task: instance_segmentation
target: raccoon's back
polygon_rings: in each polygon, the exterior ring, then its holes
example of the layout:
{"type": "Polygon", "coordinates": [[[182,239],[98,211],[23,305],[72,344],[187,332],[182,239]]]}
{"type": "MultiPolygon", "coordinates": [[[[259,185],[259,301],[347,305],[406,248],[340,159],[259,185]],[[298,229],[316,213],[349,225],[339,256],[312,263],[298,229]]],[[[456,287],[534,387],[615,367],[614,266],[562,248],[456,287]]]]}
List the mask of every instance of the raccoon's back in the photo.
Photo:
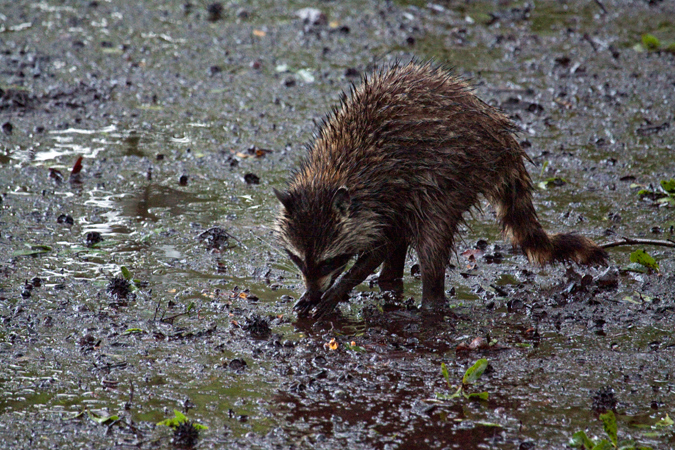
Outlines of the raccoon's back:
{"type": "Polygon", "coordinates": [[[516,158],[522,158],[524,154],[512,136],[513,126],[505,116],[476,97],[467,83],[440,68],[427,64],[410,63],[389,68],[364,79],[361,85],[352,89],[349,95],[343,95],[340,105],[326,118],[295,179],[296,183],[346,185],[353,189],[368,185],[373,189],[398,188],[405,189],[421,183],[437,185],[446,181],[463,183],[478,173],[487,172],[516,158]]]}

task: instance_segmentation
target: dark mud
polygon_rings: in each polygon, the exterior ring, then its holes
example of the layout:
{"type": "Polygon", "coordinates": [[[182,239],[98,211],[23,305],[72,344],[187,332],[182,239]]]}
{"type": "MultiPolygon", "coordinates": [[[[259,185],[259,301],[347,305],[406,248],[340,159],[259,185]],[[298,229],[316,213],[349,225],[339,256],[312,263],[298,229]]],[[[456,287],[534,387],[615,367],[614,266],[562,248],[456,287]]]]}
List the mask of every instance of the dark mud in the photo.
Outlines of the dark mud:
{"type": "Polygon", "coordinates": [[[675,418],[675,280],[672,248],[645,247],[660,263],[660,273],[626,272],[632,248],[612,248],[610,268],[533,267],[500,238],[489,207],[470,218],[447,281],[451,303],[462,320],[430,323],[415,311],[422,287],[414,274],[415,255],[408,257],[405,297],[394,302],[364,283],[339,316],[318,325],[296,320],[291,307],[303,290],[290,262],[275,248],[270,229],[277,206],[270,189],[282,186],[319,119],[359,75],[399,58],[433,58],[473,81],[481,98],[505,110],[522,129],[520,139],[535,163],[530,169],[536,183],[557,178],[535,194],[541,221],[552,231],[575,230],[602,243],[628,237],[672,240],[675,211],[636,191],[675,176],[675,54],[641,49],[640,35],[651,32],[665,45],[675,42],[675,9],[670,1],[398,2],[222,3],[222,9],[201,2],[65,2],[5,2],[0,12],[0,435],[3,448],[152,448],[194,443],[194,435],[155,424],[179,411],[209,429],[199,432],[196,448],[564,448],[575,431],[602,436],[598,414],[613,407],[619,420],[619,437],[660,449],[675,448],[674,427],[651,428],[668,414],[675,418]],[[455,381],[481,356],[490,364],[475,388],[490,392],[488,401],[436,401],[436,394],[451,393],[440,371],[442,361],[455,381]],[[78,156],[84,156],[81,173],[70,175],[78,156]],[[318,7],[322,14],[295,13],[305,7],[318,7]],[[488,344],[471,349],[475,337],[488,344]]]}

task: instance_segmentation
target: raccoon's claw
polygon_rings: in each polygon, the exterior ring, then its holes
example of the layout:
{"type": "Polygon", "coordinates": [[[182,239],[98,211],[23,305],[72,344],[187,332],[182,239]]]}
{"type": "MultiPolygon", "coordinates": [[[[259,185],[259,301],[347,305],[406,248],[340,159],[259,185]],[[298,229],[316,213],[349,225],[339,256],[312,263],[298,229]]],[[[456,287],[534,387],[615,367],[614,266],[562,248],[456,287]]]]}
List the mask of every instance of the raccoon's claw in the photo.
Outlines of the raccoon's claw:
{"type": "Polygon", "coordinates": [[[306,317],[309,315],[309,311],[316,305],[303,295],[293,307],[293,311],[297,312],[299,317],[306,317]]]}
{"type": "Polygon", "coordinates": [[[316,300],[312,299],[306,292],[298,301],[294,306],[294,310],[298,315],[300,317],[307,317],[311,309],[317,304],[316,300]]]}
{"type": "Polygon", "coordinates": [[[326,315],[331,313],[340,302],[345,300],[348,298],[348,294],[344,293],[339,289],[334,289],[332,288],[327,291],[323,295],[320,302],[314,307],[314,311],[311,316],[315,319],[318,319],[326,315]]]}

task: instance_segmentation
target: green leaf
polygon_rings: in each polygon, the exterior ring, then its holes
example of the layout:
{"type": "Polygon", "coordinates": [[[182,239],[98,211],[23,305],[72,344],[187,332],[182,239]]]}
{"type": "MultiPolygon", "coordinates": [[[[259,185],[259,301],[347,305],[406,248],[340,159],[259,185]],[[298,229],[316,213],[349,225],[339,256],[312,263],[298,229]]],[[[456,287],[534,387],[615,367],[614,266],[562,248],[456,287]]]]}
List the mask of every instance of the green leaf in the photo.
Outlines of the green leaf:
{"type": "Polygon", "coordinates": [[[145,330],[138,328],[130,328],[121,333],[124,335],[134,334],[138,334],[145,333],[145,330]]]}
{"type": "Polygon", "coordinates": [[[185,422],[188,420],[186,416],[182,413],[179,411],[174,409],[174,411],[175,419],[179,421],[181,423],[185,422]]]}
{"type": "Polygon", "coordinates": [[[502,427],[502,425],[497,423],[482,421],[477,421],[476,424],[479,425],[487,427],[502,427]]]}
{"type": "Polygon", "coordinates": [[[209,428],[206,426],[195,422],[194,424],[193,422],[193,427],[196,429],[201,430],[205,430],[209,428]]]}
{"type": "Polygon", "coordinates": [[[120,270],[122,275],[125,280],[131,280],[132,276],[129,270],[124,266],[120,266],[120,270]]]}
{"type": "Polygon", "coordinates": [[[653,428],[657,428],[670,427],[674,425],[675,423],[669,416],[667,413],[665,417],[658,422],[653,425],[653,428]]]}
{"type": "Polygon", "coordinates": [[[11,257],[31,256],[35,255],[39,255],[43,254],[48,253],[48,251],[43,249],[32,249],[30,250],[19,250],[12,252],[11,257]]]}
{"type": "Polygon", "coordinates": [[[675,198],[674,198],[670,196],[666,196],[656,200],[656,203],[662,204],[667,203],[671,205],[675,206],[675,198]]]}
{"type": "Polygon", "coordinates": [[[481,358],[471,367],[465,372],[462,382],[465,385],[474,383],[481,376],[488,366],[488,362],[486,358],[481,358]]]}
{"type": "Polygon", "coordinates": [[[350,343],[346,343],[344,344],[347,349],[355,352],[364,353],[366,352],[366,349],[363,347],[356,345],[351,345],[350,343]]]}
{"type": "Polygon", "coordinates": [[[187,417],[179,411],[174,409],[174,417],[172,418],[166,419],[157,423],[157,425],[162,425],[167,426],[171,428],[176,428],[183,423],[188,421],[187,417]]]}
{"type": "Polygon", "coordinates": [[[600,419],[602,420],[605,431],[610,439],[614,447],[616,447],[618,442],[618,428],[616,420],[614,413],[611,410],[606,413],[600,415],[600,419]]]}
{"type": "Polygon", "coordinates": [[[442,374],[448,384],[449,386],[450,384],[450,378],[449,373],[445,364],[446,363],[441,363],[441,366],[442,374]]]}
{"type": "Polygon", "coordinates": [[[75,415],[66,419],[67,420],[72,420],[77,419],[83,417],[86,412],[88,412],[88,411],[84,409],[76,413],[75,414],[75,415]]]}
{"type": "Polygon", "coordinates": [[[569,444],[573,447],[580,447],[586,450],[590,450],[596,445],[588,437],[584,431],[577,431],[573,436],[569,444]]]}
{"type": "Polygon", "coordinates": [[[543,163],[542,168],[540,172],[540,176],[538,177],[542,178],[544,173],[546,169],[550,163],[550,161],[548,160],[543,163]]]}
{"type": "Polygon", "coordinates": [[[638,263],[648,268],[658,272],[659,270],[659,266],[655,259],[643,250],[639,249],[630,254],[630,261],[633,263],[638,263]]]}
{"type": "Polygon", "coordinates": [[[661,45],[659,39],[653,35],[648,33],[646,33],[641,36],[643,46],[648,50],[653,51],[657,50],[659,49],[661,45]]]}
{"type": "Polygon", "coordinates": [[[488,392],[481,392],[479,393],[472,393],[465,396],[468,399],[476,399],[486,401],[488,400],[489,394],[488,392]]]}
{"type": "Polygon", "coordinates": [[[662,180],[661,179],[660,184],[664,191],[665,191],[672,194],[675,193],[675,179],[671,179],[669,180],[662,180]]]}
{"type": "Polygon", "coordinates": [[[603,439],[590,450],[613,450],[616,448],[610,442],[604,439],[603,439]]]}
{"type": "Polygon", "coordinates": [[[102,425],[119,420],[119,417],[116,415],[104,416],[100,416],[90,411],[87,411],[88,416],[93,420],[99,424],[102,425]]]}

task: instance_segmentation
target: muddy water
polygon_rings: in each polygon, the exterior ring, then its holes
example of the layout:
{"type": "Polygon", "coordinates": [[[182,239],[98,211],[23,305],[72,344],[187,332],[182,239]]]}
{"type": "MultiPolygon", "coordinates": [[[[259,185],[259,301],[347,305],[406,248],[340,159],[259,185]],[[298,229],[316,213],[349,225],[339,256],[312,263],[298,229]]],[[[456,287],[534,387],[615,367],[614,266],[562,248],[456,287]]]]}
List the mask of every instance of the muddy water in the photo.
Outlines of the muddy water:
{"type": "MultiPolygon", "coordinates": [[[[270,188],[282,187],[315,129],[315,123],[359,75],[399,58],[433,58],[473,81],[482,99],[505,110],[522,129],[520,138],[534,162],[530,169],[535,183],[560,176],[567,184],[537,190],[535,198],[541,220],[550,230],[575,230],[605,243],[621,236],[672,239],[673,207],[657,207],[638,197],[635,184],[646,186],[673,177],[675,57],[668,52],[647,52],[639,46],[641,33],[653,33],[665,45],[675,42],[672,3],[604,1],[598,2],[438,2],[224,3],[220,16],[207,12],[206,4],[114,2],[5,2],[0,10],[0,275],[0,435],[7,448],[170,446],[172,431],[156,424],[179,410],[208,428],[200,433],[198,447],[215,448],[563,448],[576,430],[602,436],[598,412],[608,405],[617,411],[620,438],[657,448],[675,448],[673,427],[651,428],[667,414],[675,417],[673,388],[675,285],[672,248],[646,247],[661,265],[661,274],[626,273],[631,248],[612,248],[612,271],[574,267],[535,268],[501,239],[489,208],[469,219],[447,280],[450,298],[462,321],[425,324],[413,309],[421,294],[421,282],[408,274],[403,300],[393,305],[366,282],[357,289],[341,318],[317,325],[296,320],[291,307],[302,291],[296,272],[274,243],[270,228],[277,207],[270,188]],[[439,369],[444,362],[455,385],[474,361],[483,356],[491,365],[474,390],[489,391],[488,402],[438,401],[435,395],[451,393],[439,369]],[[139,283],[125,299],[109,294],[110,280],[121,275],[124,266],[139,283]],[[320,7],[327,20],[305,24],[294,13],[306,6],[320,7]],[[488,244],[474,265],[461,254],[481,240],[488,244]],[[475,337],[485,337],[490,347],[461,351],[475,337]],[[69,175],[79,155],[84,159],[79,177],[69,175]],[[98,425],[87,413],[117,419],[98,425]],[[94,231],[104,240],[88,247],[94,231]],[[255,315],[270,324],[256,329],[255,315]],[[324,346],[335,337],[338,350],[324,346]],[[228,232],[214,237],[213,226],[228,232]]],[[[407,275],[416,261],[413,253],[407,262],[407,275]]]]}

